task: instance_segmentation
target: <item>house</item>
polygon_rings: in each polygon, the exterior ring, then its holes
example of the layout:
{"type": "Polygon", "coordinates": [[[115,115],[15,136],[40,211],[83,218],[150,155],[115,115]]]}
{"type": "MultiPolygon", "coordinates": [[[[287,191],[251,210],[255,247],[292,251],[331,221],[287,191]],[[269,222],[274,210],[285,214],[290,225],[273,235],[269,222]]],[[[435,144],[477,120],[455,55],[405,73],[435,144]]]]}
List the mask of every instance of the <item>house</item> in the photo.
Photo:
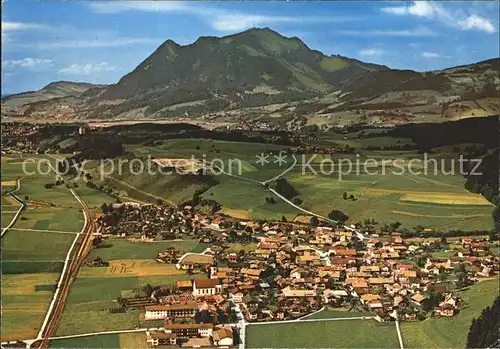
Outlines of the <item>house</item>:
{"type": "Polygon", "coordinates": [[[160,331],[156,331],[150,332],[151,331],[146,331],[146,335],[147,341],[148,343],[152,343],[150,344],[155,347],[161,345],[175,345],[176,343],[177,335],[173,333],[169,333],[160,331]]]}
{"type": "Polygon", "coordinates": [[[367,304],[370,302],[380,301],[380,297],[379,295],[369,294],[363,294],[361,297],[361,301],[363,304],[367,304]]]}
{"type": "Polygon", "coordinates": [[[412,301],[420,306],[421,306],[423,301],[427,299],[428,298],[420,293],[416,293],[411,297],[412,301]]]}
{"type": "Polygon", "coordinates": [[[435,314],[440,316],[451,317],[455,315],[455,312],[456,310],[452,305],[448,304],[442,304],[444,305],[440,305],[434,308],[435,314]]]}
{"type": "Polygon", "coordinates": [[[161,305],[154,305],[145,307],[145,320],[154,320],[171,318],[175,318],[179,317],[184,318],[194,317],[195,314],[198,309],[198,305],[194,302],[189,302],[185,304],[161,305]]]}
{"type": "Polygon", "coordinates": [[[193,294],[195,297],[204,296],[210,296],[214,295],[219,294],[222,292],[222,285],[221,285],[219,280],[217,279],[207,279],[203,280],[195,280],[193,284],[193,294]]]}
{"type": "Polygon", "coordinates": [[[233,332],[231,328],[224,327],[217,330],[213,333],[213,342],[218,346],[232,346],[234,341],[233,340],[233,332]]]}
{"type": "Polygon", "coordinates": [[[486,267],[486,266],[482,268],[480,272],[479,270],[476,274],[477,276],[484,277],[489,277],[493,275],[494,273],[491,267],[486,267]]]}
{"type": "Polygon", "coordinates": [[[185,281],[177,281],[176,284],[177,289],[181,291],[192,291],[192,286],[193,288],[192,281],[188,280],[185,281]]]}
{"type": "Polygon", "coordinates": [[[188,338],[201,336],[202,337],[207,337],[211,336],[213,332],[214,326],[213,324],[183,324],[179,323],[177,324],[165,323],[164,327],[165,329],[165,333],[170,333],[175,335],[180,338],[188,338]]]}
{"type": "Polygon", "coordinates": [[[289,287],[287,287],[282,290],[282,292],[284,297],[289,298],[302,298],[315,297],[316,295],[316,291],[314,290],[292,289],[289,287]]]}

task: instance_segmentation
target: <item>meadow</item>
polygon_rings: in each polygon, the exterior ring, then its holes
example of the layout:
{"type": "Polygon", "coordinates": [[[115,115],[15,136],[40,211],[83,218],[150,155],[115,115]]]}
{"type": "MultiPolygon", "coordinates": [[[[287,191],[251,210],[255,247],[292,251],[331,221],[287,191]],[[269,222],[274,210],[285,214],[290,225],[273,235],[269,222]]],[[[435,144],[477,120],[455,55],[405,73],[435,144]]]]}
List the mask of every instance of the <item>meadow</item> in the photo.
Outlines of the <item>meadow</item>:
{"type": "Polygon", "coordinates": [[[380,324],[373,320],[345,320],[343,321],[334,321],[294,323],[265,325],[251,325],[247,327],[247,332],[246,346],[249,348],[399,348],[398,340],[396,330],[394,323],[380,324]]]}
{"type": "MultiPolygon", "coordinates": [[[[107,274],[108,268],[104,267],[83,267],[73,284],[66,302],[61,322],[56,332],[57,336],[101,331],[130,329],[142,326],[150,326],[141,322],[140,315],[144,311],[127,309],[126,313],[110,313],[109,308],[118,308],[117,297],[126,297],[144,296],[143,287],[148,284],[155,286],[173,285],[179,280],[187,280],[199,278],[206,278],[206,274],[196,274],[190,275],[184,272],[176,271],[176,274],[155,275],[154,271],[150,274],[143,273],[138,276],[127,274],[121,274],[111,275],[107,274]]],[[[172,265],[161,264],[159,268],[164,268],[173,272],[172,265]]]]}
{"type": "MultiPolygon", "coordinates": [[[[327,138],[310,141],[324,146],[347,145],[356,148],[360,155],[344,154],[331,155],[312,154],[296,155],[298,161],[295,167],[284,175],[299,193],[302,208],[325,216],[334,209],[340,210],[350,217],[348,223],[355,223],[369,218],[378,221],[380,226],[396,221],[402,222],[403,227],[410,229],[418,225],[435,230],[446,231],[455,229],[468,230],[487,230],[492,228],[491,210],[493,206],[480,195],[471,193],[464,189],[465,178],[460,175],[434,174],[434,168],[429,168],[426,174],[422,164],[408,162],[414,158],[422,159],[422,155],[410,150],[365,150],[366,146],[392,146],[398,144],[412,144],[411,140],[386,137],[372,138],[356,138],[356,134],[341,135],[329,134],[327,138]],[[355,169],[351,174],[344,174],[347,168],[338,169],[338,159],[348,159],[354,163],[359,159],[361,166],[358,174],[355,169]],[[394,165],[383,166],[382,161],[388,159],[400,159],[406,170],[402,176],[394,165]],[[323,168],[327,173],[321,174],[321,161],[334,161],[335,166],[332,170],[326,162],[323,168]],[[343,192],[354,195],[357,200],[343,200],[343,192]],[[364,173],[363,160],[372,159],[367,169],[370,173],[364,173]],[[422,174],[409,173],[410,168],[414,171],[420,170],[422,174]]],[[[223,160],[238,159],[242,160],[242,173],[232,172],[251,180],[231,177],[223,174],[214,176],[218,182],[203,193],[202,198],[215,200],[222,205],[221,213],[241,219],[272,219],[279,220],[284,216],[289,220],[301,212],[276,197],[262,186],[252,181],[262,181],[272,178],[281,173],[292,164],[292,156],[287,156],[287,163],[280,166],[270,157],[270,162],[262,166],[256,163],[256,155],[268,151],[278,152],[285,148],[276,145],[194,139],[177,139],[165,141],[157,146],[144,146],[130,145],[125,148],[140,157],[150,155],[157,158],[189,158],[193,156],[209,160],[219,158],[223,160]],[[275,197],[276,204],[268,204],[265,197],[275,197]]],[[[129,188],[128,195],[153,203],[157,194],[178,203],[193,193],[194,186],[172,188],[167,182],[172,179],[159,178],[146,180],[139,178],[123,178],[141,191],[135,192],[129,188]]],[[[454,155],[435,153],[438,167],[441,159],[454,155]]]]}
{"type": "Polygon", "coordinates": [[[483,309],[493,304],[493,300],[498,296],[498,286],[500,281],[498,277],[492,280],[483,281],[459,292],[460,296],[466,303],[463,309],[461,309],[458,315],[452,318],[428,319],[421,322],[402,323],[401,328],[403,340],[405,347],[418,348],[465,348],[466,344],[466,338],[473,318],[477,318],[483,309]]]}
{"type": "Polygon", "coordinates": [[[180,241],[162,241],[150,243],[130,241],[122,238],[108,238],[97,248],[93,249],[89,255],[88,260],[99,257],[111,264],[106,267],[82,267],[76,279],[73,284],[66,303],[60,325],[57,331],[57,335],[65,335],[97,331],[130,329],[142,325],[139,316],[144,311],[128,309],[126,313],[110,313],[108,309],[119,307],[116,301],[117,297],[125,297],[144,296],[143,287],[148,284],[155,286],[162,285],[173,285],[180,280],[188,280],[198,278],[206,278],[205,274],[196,274],[190,275],[181,270],[176,269],[174,265],[157,263],[154,259],[158,253],[172,246],[181,251],[187,252],[206,248],[204,244],[199,244],[196,240],[180,241]]]}
{"type": "Polygon", "coordinates": [[[197,240],[177,241],[170,241],[166,240],[154,242],[135,242],[122,238],[109,238],[104,240],[102,244],[97,248],[93,249],[89,258],[94,258],[99,257],[107,261],[113,260],[130,259],[152,259],[156,258],[157,254],[164,251],[169,247],[173,247],[183,252],[194,252],[198,244],[197,240]]]}
{"type": "Polygon", "coordinates": [[[57,282],[59,275],[58,273],[38,273],[36,274],[16,274],[2,275],[2,332],[3,338],[13,340],[20,339],[35,338],[38,332],[40,325],[43,320],[52,296],[52,291],[50,290],[57,282]]]}
{"type": "MultiPolygon", "coordinates": [[[[20,189],[16,192],[17,196],[26,202],[27,206],[10,230],[6,231],[2,238],[2,339],[7,340],[24,339],[36,337],[53,295],[54,287],[59,277],[65,259],[71,245],[83,227],[83,215],[78,202],[63,184],[52,189],[45,189],[43,184],[55,182],[54,173],[49,171],[27,175],[23,172],[22,162],[28,157],[37,161],[46,159],[52,162],[55,160],[44,155],[32,155],[21,158],[2,159],[2,182],[12,181],[22,177],[20,189]]],[[[5,196],[2,196],[2,227],[6,226],[14,218],[14,213],[20,206],[5,196]]],[[[35,162],[27,165],[26,169],[33,171],[39,165],[35,162]]],[[[44,171],[48,170],[48,165],[39,167],[44,171]]],[[[15,188],[9,183],[8,189],[15,188]]]]}
{"type": "Polygon", "coordinates": [[[65,339],[51,340],[49,344],[49,348],[89,348],[130,349],[140,349],[149,348],[149,345],[146,341],[146,336],[144,332],[139,332],[137,333],[132,333],[110,334],[94,336],[74,338],[65,339]]]}

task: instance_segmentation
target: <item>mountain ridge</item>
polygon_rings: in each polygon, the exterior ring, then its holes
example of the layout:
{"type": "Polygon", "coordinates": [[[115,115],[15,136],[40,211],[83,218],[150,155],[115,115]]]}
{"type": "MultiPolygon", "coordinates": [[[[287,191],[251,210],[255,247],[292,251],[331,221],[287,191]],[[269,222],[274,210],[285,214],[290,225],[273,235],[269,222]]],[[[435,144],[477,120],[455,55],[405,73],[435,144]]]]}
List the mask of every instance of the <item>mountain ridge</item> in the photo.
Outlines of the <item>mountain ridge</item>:
{"type": "MultiPolygon", "coordinates": [[[[269,28],[253,28],[242,32],[222,37],[204,36],[187,45],[181,45],[169,39],[163,43],[134,69],[113,85],[78,85],[78,94],[70,88],[58,88],[69,82],[57,82],[49,84],[40,91],[44,98],[17,107],[12,113],[28,117],[49,117],[51,107],[61,111],[59,104],[63,102],[69,105],[72,114],[82,118],[146,118],[199,117],[211,120],[244,121],[260,121],[284,125],[288,127],[303,126],[317,119],[319,124],[347,124],[355,122],[380,123],[401,123],[465,117],[498,112],[498,105],[489,100],[498,94],[499,82],[498,76],[500,59],[496,58],[468,65],[429,72],[418,72],[411,70],[399,70],[338,55],[326,55],[319,51],[311,49],[298,37],[288,38],[269,28]],[[63,91],[57,95],[62,101],[46,98],[47,91],[63,91]],[[363,114],[359,110],[369,110],[363,114]]],[[[21,95],[12,95],[2,100],[2,105],[19,97],[21,95]]]]}

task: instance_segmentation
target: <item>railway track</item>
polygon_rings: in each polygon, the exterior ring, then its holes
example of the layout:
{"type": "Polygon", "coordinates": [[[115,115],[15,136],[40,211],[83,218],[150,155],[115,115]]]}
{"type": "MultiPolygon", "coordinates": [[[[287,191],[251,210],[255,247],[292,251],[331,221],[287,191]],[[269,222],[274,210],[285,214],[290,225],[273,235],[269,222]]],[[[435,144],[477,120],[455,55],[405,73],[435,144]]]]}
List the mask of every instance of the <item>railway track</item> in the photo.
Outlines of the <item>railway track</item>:
{"type": "Polygon", "coordinates": [[[49,338],[54,336],[63,313],[65,302],[73,282],[76,278],[80,268],[83,264],[87,255],[91,248],[92,244],[92,233],[94,230],[94,223],[91,218],[90,211],[85,203],[84,205],[84,210],[87,217],[89,218],[80,239],[77,243],[76,250],[70,258],[70,262],[66,273],[62,275],[63,279],[60,290],[46,326],[42,334],[41,342],[37,347],[41,349],[44,348],[48,348],[49,338]]]}
{"type": "MultiPolygon", "coordinates": [[[[40,342],[35,342],[33,347],[41,348],[48,348],[49,342],[49,338],[53,337],[61,319],[65,304],[66,299],[69,293],[72,284],[78,274],[79,269],[83,264],[87,255],[90,251],[92,246],[92,234],[95,229],[94,221],[91,217],[91,213],[88,206],[78,195],[72,188],[70,190],[73,196],[78,200],[82,207],[85,218],[85,225],[76,243],[75,251],[69,258],[66,272],[63,271],[61,276],[62,280],[52,308],[49,308],[48,320],[45,326],[39,335],[40,342]]],[[[59,176],[66,183],[65,177],[59,176]]],[[[56,173],[57,171],[53,169],[56,173]]]]}

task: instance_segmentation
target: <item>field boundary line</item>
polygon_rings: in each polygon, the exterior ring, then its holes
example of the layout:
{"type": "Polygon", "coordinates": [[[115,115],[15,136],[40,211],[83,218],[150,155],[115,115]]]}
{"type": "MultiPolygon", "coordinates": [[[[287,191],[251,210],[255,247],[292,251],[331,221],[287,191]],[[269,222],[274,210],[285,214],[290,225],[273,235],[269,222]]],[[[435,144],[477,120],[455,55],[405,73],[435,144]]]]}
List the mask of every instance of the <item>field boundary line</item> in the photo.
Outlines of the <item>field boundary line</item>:
{"type": "MultiPolygon", "coordinates": [[[[32,263],[30,262],[38,263],[53,262],[58,263],[62,263],[65,261],[63,260],[56,259],[52,260],[49,259],[45,260],[41,259],[37,260],[14,260],[2,259],[2,262],[11,262],[28,263],[32,263]]],[[[3,274],[6,275],[10,275],[8,274],[3,274]]]]}
{"type": "MultiPolygon", "coordinates": [[[[314,322],[333,321],[337,321],[360,320],[375,320],[375,316],[364,316],[362,317],[357,317],[335,318],[313,319],[301,319],[301,318],[293,320],[277,321],[252,322],[247,323],[247,326],[254,325],[265,325],[286,324],[299,323],[314,322]]],[[[308,314],[311,315],[313,314],[308,314]]]]}
{"type": "Polygon", "coordinates": [[[10,230],[19,231],[26,231],[31,232],[29,231],[36,232],[43,232],[52,233],[69,234],[80,234],[80,232],[61,231],[57,230],[51,230],[35,229],[17,228],[10,228],[10,230]]]}
{"type": "Polygon", "coordinates": [[[2,229],[0,236],[1,239],[4,235],[6,231],[7,231],[15,224],[21,213],[27,206],[28,205],[13,193],[17,192],[20,188],[21,184],[21,179],[26,178],[24,177],[17,179],[17,184],[15,189],[11,191],[10,190],[7,194],[21,205],[11,221],[6,227],[2,229]]]}
{"type": "Polygon", "coordinates": [[[402,336],[400,331],[399,322],[397,315],[396,316],[395,322],[397,334],[398,335],[398,339],[400,347],[400,349],[404,349],[404,346],[402,336]]]}
{"type": "MultiPolygon", "coordinates": [[[[54,293],[50,304],[39,332],[36,339],[38,340],[43,339],[43,333],[44,333],[51,315],[57,299],[61,290],[61,287],[67,273],[69,262],[79,237],[83,234],[88,224],[88,218],[85,210],[83,208],[82,212],[84,216],[84,224],[80,232],[81,233],[76,234],[72,244],[66,256],[64,263],[63,269],[60,274],[56,290],[54,293]]],[[[80,204],[84,208],[86,208],[84,204],[74,190],[70,188],[71,193],[80,204]]],[[[55,168],[51,166],[52,169],[57,175],[58,173],[55,168]]]]}

